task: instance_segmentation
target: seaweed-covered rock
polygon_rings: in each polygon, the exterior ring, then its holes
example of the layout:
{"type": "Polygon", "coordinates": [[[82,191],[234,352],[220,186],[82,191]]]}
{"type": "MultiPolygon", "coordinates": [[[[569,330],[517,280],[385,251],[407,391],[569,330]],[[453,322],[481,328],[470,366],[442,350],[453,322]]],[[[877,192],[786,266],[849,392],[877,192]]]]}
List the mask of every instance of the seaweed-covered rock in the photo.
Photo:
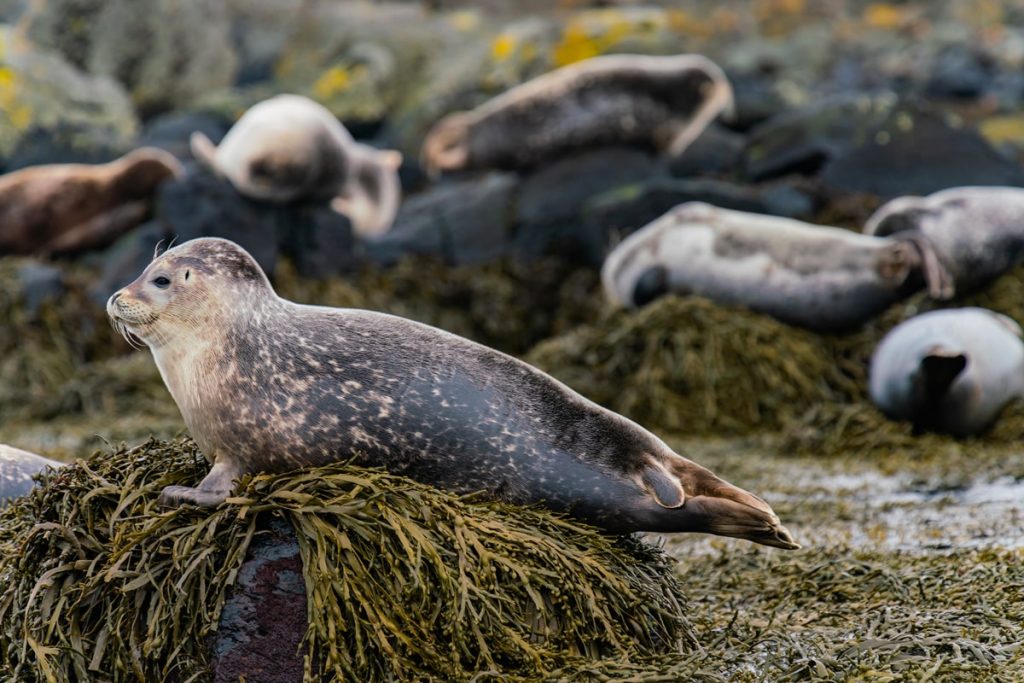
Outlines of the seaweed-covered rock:
{"type": "Polygon", "coordinates": [[[703,299],[668,296],[636,312],[618,312],[597,323],[581,327],[561,337],[542,342],[528,354],[527,360],[567,383],[582,394],[653,429],[698,435],[712,433],[733,434],[776,430],[821,402],[840,402],[862,391],[858,385],[864,373],[852,374],[820,335],[787,326],[770,318],[733,307],[721,307],[703,299]]]}
{"type": "Polygon", "coordinates": [[[1000,155],[975,131],[958,124],[932,108],[911,102],[900,102],[894,97],[849,96],[830,99],[769,121],[752,132],[745,156],[745,173],[750,179],[761,180],[791,173],[820,176],[823,183],[832,190],[870,193],[884,197],[927,194],[944,188],[962,185],[1018,185],[1024,183],[1024,169],[1000,155]]]}
{"type": "Polygon", "coordinates": [[[34,149],[35,161],[54,161],[91,159],[117,153],[113,149],[127,144],[136,131],[137,121],[130,101],[117,83],[107,77],[86,75],[58,56],[41,51],[10,29],[0,26],[0,159],[4,165],[25,136],[32,133],[45,142],[48,135],[55,134],[60,138],[52,147],[70,154],[44,154],[34,149]]]}
{"type": "Polygon", "coordinates": [[[198,481],[207,465],[189,441],[150,442],[136,448],[100,453],[48,476],[32,493],[0,512],[0,576],[6,588],[0,607],[0,676],[21,681],[126,680],[175,680],[231,674],[230,661],[263,642],[258,631],[244,631],[256,611],[273,612],[274,594],[309,600],[303,621],[276,635],[284,642],[305,642],[307,680],[469,679],[495,670],[533,681],[558,668],[617,669],[626,657],[659,656],[667,667],[695,644],[684,610],[685,601],[671,563],[661,551],[630,538],[617,539],[547,512],[458,497],[378,471],[339,465],[281,475],[261,475],[243,480],[236,496],[216,510],[181,509],[161,513],[157,494],[167,484],[198,481]],[[296,549],[302,565],[264,561],[295,557],[296,549]]]}
{"type": "Polygon", "coordinates": [[[171,0],[42,0],[32,3],[21,19],[20,26],[28,37],[43,48],[56,51],[76,66],[91,73],[111,77],[123,84],[144,115],[162,111],[187,103],[206,91],[230,85],[238,62],[230,37],[229,15],[225,3],[209,0],[182,3],[171,0]]]}

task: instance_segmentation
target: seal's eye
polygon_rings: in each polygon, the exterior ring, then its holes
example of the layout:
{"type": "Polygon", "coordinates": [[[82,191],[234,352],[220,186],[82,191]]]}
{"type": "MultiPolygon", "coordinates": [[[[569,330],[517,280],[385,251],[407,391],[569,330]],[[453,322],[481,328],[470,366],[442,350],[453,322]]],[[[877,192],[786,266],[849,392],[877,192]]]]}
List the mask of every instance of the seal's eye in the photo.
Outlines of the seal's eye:
{"type": "Polygon", "coordinates": [[[163,276],[159,276],[152,281],[153,284],[162,289],[166,288],[170,285],[171,281],[167,277],[163,276]]]}

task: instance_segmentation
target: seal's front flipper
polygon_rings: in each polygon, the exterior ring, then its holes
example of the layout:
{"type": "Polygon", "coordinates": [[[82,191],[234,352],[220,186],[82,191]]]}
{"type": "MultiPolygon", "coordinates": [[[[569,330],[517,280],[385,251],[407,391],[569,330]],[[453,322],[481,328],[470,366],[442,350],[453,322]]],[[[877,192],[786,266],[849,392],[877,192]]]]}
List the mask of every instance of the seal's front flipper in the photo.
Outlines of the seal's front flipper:
{"type": "Polygon", "coordinates": [[[181,486],[168,486],[163,489],[160,495],[159,500],[161,506],[171,508],[189,504],[201,507],[216,507],[230,495],[230,491],[204,491],[196,488],[181,486]]]}
{"type": "Polygon", "coordinates": [[[663,532],[694,531],[745,539],[758,543],[784,549],[796,549],[800,548],[787,529],[783,526],[770,506],[762,499],[721,479],[709,470],[681,456],[677,456],[664,463],[668,472],[678,478],[685,495],[683,506],[670,510],[661,510],[656,516],[654,530],[663,532]]]}
{"type": "Polygon", "coordinates": [[[160,504],[166,507],[175,507],[185,504],[191,504],[203,507],[215,507],[228,498],[234,485],[234,481],[238,475],[236,468],[228,465],[223,461],[216,462],[198,487],[170,486],[164,488],[160,496],[160,504]]]}
{"type": "Polygon", "coordinates": [[[216,161],[216,154],[217,148],[207,136],[201,132],[197,131],[190,136],[190,146],[191,152],[195,160],[218,176],[223,177],[224,175],[219,168],[216,161]]]}

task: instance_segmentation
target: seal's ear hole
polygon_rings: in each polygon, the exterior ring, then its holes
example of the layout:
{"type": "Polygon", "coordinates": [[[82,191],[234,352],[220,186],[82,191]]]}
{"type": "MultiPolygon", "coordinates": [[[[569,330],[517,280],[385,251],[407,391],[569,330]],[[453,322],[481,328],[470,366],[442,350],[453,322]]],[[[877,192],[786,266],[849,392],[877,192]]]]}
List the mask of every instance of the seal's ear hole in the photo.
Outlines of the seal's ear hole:
{"type": "Polygon", "coordinates": [[[190,270],[188,269],[187,268],[184,278],[187,281],[189,279],[190,275],[190,270]]]}

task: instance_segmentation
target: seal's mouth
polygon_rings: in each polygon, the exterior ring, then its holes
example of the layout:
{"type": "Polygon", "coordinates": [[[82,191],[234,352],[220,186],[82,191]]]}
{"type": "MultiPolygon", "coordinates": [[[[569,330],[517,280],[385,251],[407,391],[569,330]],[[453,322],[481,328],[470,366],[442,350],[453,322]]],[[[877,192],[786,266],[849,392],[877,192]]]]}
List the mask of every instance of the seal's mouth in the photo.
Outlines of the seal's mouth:
{"type": "Polygon", "coordinates": [[[147,308],[124,301],[123,292],[117,292],[108,300],[106,308],[109,319],[113,328],[132,346],[136,348],[141,348],[146,344],[142,336],[146,327],[151,326],[158,317],[147,308]]]}

